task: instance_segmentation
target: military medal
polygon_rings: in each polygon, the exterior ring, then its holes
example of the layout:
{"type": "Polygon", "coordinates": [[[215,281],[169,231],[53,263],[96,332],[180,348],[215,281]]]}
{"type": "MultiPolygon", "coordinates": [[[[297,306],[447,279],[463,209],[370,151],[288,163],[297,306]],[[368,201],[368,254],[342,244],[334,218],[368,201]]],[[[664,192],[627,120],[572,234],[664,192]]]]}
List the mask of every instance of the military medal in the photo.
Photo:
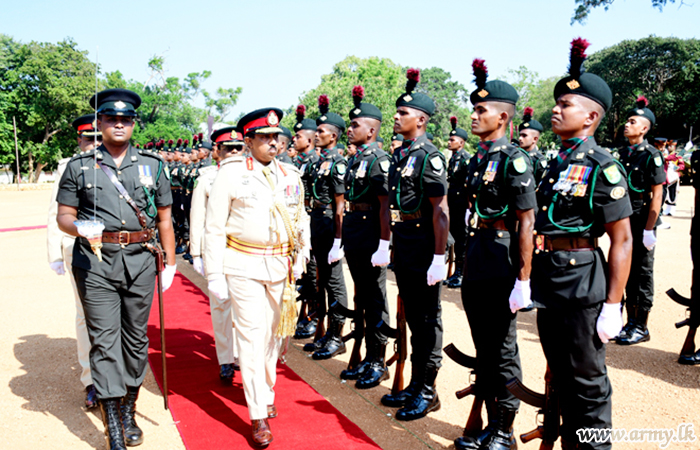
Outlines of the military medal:
{"type": "Polygon", "coordinates": [[[356,173],[356,177],[358,178],[362,178],[365,177],[367,168],[367,161],[362,161],[356,173]]]}
{"type": "Polygon", "coordinates": [[[484,181],[490,182],[494,182],[499,163],[499,161],[489,161],[483,177],[484,181]]]}
{"type": "Polygon", "coordinates": [[[565,171],[560,173],[559,178],[553,189],[565,195],[569,194],[578,197],[584,197],[587,191],[588,179],[592,171],[591,167],[580,165],[569,165],[565,171]]]}
{"type": "Polygon", "coordinates": [[[330,166],[330,162],[328,161],[324,161],[321,166],[319,171],[323,173],[323,175],[328,175],[330,171],[329,166],[330,166]]]}
{"type": "Polygon", "coordinates": [[[402,177],[409,177],[413,174],[416,158],[415,156],[411,156],[408,160],[406,165],[402,171],[402,177]]]}
{"type": "Polygon", "coordinates": [[[154,182],[151,171],[151,167],[147,165],[138,165],[139,176],[139,180],[143,186],[153,186],[154,182]]]}

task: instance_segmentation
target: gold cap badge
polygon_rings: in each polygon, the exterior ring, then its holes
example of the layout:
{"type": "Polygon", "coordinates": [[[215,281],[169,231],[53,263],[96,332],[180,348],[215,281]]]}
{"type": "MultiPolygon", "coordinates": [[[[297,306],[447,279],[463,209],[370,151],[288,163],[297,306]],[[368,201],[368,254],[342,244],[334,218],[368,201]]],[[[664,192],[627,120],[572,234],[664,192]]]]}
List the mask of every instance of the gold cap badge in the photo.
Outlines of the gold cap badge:
{"type": "Polygon", "coordinates": [[[573,79],[566,83],[566,84],[569,88],[570,89],[576,89],[580,87],[580,83],[577,80],[573,79]]]}
{"type": "Polygon", "coordinates": [[[267,117],[267,121],[270,126],[276,126],[279,122],[279,120],[275,112],[271,110],[267,117]]]}
{"type": "Polygon", "coordinates": [[[407,94],[403,98],[404,101],[409,102],[413,100],[413,97],[412,96],[407,94]]]}

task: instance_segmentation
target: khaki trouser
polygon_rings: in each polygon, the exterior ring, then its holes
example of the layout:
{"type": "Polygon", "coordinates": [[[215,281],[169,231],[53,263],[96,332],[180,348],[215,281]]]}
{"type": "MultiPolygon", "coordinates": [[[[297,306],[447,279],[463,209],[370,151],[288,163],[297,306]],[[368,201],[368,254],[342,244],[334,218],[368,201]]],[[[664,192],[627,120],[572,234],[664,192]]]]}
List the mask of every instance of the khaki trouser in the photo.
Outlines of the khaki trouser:
{"type": "MultiPolygon", "coordinates": [[[[238,351],[236,343],[237,335],[234,325],[232,310],[232,300],[230,296],[225,300],[220,299],[210,293],[208,293],[217,357],[219,365],[228,364],[232,364],[238,356],[238,351]]],[[[204,262],[205,272],[206,274],[206,262],[204,262]]]]}
{"type": "Polygon", "coordinates": [[[280,319],[280,308],[285,283],[284,279],[275,282],[254,280],[246,277],[227,275],[226,278],[234,312],[234,319],[237,332],[237,345],[239,353],[239,360],[245,395],[251,420],[267,419],[267,406],[274,403],[277,359],[279,354],[280,340],[274,335],[280,319]]]}
{"type": "Polygon", "coordinates": [[[76,333],[78,360],[81,368],[80,381],[86,387],[93,383],[91,375],[89,356],[90,349],[91,347],[88,334],[83,307],[79,297],[75,281],[72,270],[73,248],[75,239],[65,236],[62,242],[63,257],[66,273],[70,280],[74,295],[76,311],[76,333]]]}

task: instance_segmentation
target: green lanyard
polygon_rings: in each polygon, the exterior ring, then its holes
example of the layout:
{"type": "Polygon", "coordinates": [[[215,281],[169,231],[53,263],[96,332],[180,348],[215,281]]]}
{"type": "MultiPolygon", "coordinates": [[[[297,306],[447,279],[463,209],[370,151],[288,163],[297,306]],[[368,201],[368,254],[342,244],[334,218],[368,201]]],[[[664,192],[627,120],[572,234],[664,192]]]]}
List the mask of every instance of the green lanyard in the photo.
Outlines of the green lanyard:
{"type": "Polygon", "coordinates": [[[427,153],[423,159],[423,163],[420,175],[420,187],[421,193],[418,205],[414,210],[408,211],[404,210],[401,204],[400,194],[401,192],[401,184],[402,176],[399,177],[396,196],[398,206],[400,211],[405,214],[412,214],[419,210],[422,204],[423,199],[424,195],[423,182],[423,176],[428,158],[427,157],[427,153]]]}
{"type": "MultiPolygon", "coordinates": [[[[556,193],[553,197],[549,207],[548,216],[549,221],[557,228],[561,230],[565,231],[569,233],[582,233],[588,230],[593,226],[593,222],[587,225],[578,227],[567,227],[559,225],[554,221],[553,216],[554,206],[558,197],[559,193],[556,193]]],[[[592,216],[593,214],[593,195],[597,178],[598,170],[601,169],[597,166],[592,179],[591,186],[589,192],[589,208],[592,216]]]]}
{"type": "MultiPolygon", "coordinates": [[[[354,178],[353,177],[349,194],[349,200],[353,202],[364,195],[369,189],[371,182],[368,181],[367,185],[361,193],[355,196],[354,191],[356,178],[357,178],[356,173],[354,178]]],[[[366,175],[370,177],[372,168],[378,157],[375,157],[369,165],[369,166],[366,170],[366,175]]]]}
{"type": "MultiPolygon", "coordinates": [[[[485,183],[480,183],[477,189],[477,197],[475,203],[475,212],[480,218],[489,220],[497,218],[507,213],[509,207],[507,203],[505,208],[499,212],[492,214],[486,214],[482,212],[479,207],[479,203],[481,192],[481,190],[485,183]]],[[[505,182],[507,175],[507,167],[510,157],[506,155],[505,162],[503,169],[503,178],[505,182]]],[[[485,165],[488,165],[488,158],[485,165]]]]}

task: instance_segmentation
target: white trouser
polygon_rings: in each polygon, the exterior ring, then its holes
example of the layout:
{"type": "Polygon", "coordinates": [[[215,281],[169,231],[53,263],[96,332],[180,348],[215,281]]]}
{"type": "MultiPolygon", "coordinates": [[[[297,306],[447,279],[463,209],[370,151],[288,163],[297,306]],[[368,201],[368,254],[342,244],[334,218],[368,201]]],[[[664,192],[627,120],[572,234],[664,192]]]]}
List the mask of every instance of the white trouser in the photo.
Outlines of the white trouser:
{"type": "Polygon", "coordinates": [[[267,419],[267,406],[273,404],[275,396],[274,389],[276,378],[276,368],[281,340],[274,335],[280,319],[280,308],[285,283],[285,279],[275,282],[254,280],[244,277],[226,275],[230,295],[233,300],[234,318],[238,336],[237,343],[240,357],[239,363],[250,420],[267,419]]]}
{"type": "Polygon", "coordinates": [[[64,237],[62,243],[64,263],[66,271],[71,283],[75,297],[76,315],[76,333],[78,360],[81,367],[80,381],[86,387],[93,383],[91,375],[89,356],[91,346],[86,325],[84,311],[78,293],[74,277],[72,271],[72,258],[75,239],[64,237]]]}
{"type": "MultiPolygon", "coordinates": [[[[219,365],[228,364],[232,364],[238,356],[238,351],[236,343],[237,339],[237,335],[234,324],[232,309],[232,300],[230,296],[225,300],[220,299],[210,293],[208,293],[217,357],[219,365]]],[[[206,262],[204,262],[204,268],[206,274],[206,262]]]]}

